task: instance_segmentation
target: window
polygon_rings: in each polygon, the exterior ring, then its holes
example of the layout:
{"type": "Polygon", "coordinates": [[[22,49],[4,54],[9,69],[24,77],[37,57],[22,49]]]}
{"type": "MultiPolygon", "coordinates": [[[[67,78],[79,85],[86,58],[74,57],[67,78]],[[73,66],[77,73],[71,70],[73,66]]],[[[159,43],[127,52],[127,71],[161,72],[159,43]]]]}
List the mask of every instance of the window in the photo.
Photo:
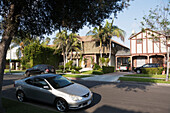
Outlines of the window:
{"type": "Polygon", "coordinates": [[[153,39],[154,42],[159,42],[160,40],[160,38],[156,37],[154,38],[153,39]]]}
{"type": "Polygon", "coordinates": [[[29,79],[25,81],[27,84],[33,85],[33,80],[31,79],[29,79]]]}
{"type": "Polygon", "coordinates": [[[43,88],[43,86],[47,86],[49,85],[45,82],[47,81],[43,81],[45,80],[40,78],[35,78],[34,80],[34,84],[35,86],[43,88]]]}
{"type": "Polygon", "coordinates": [[[96,47],[99,47],[100,46],[100,42],[98,40],[96,43],[96,47]]]}
{"type": "Polygon", "coordinates": [[[138,44],[142,43],[142,39],[137,39],[137,44],[138,44]]]}

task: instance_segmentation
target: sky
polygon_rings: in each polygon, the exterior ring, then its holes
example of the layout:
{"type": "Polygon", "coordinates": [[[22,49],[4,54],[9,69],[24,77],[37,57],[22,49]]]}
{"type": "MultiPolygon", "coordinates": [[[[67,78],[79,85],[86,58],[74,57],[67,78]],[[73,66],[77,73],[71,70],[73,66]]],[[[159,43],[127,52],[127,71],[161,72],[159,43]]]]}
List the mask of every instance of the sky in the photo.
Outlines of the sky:
{"type": "MultiPolygon", "coordinates": [[[[122,11],[123,12],[118,13],[117,18],[118,19],[114,19],[114,25],[115,25],[122,29],[126,32],[125,39],[125,41],[123,42],[119,39],[118,38],[114,38],[114,40],[130,48],[130,41],[128,39],[132,33],[132,31],[133,29],[136,33],[141,31],[141,26],[140,22],[142,21],[142,17],[145,15],[147,15],[150,9],[155,9],[157,5],[165,5],[167,4],[169,0],[133,0],[131,1],[130,2],[130,6],[122,11]]],[[[88,31],[91,30],[92,30],[92,28],[90,29],[86,26],[84,26],[83,29],[79,30],[78,34],[81,36],[85,36],[88,31]]],[[[49,37],[52,39],[53,39],[55,36],[57,32],[54,32],[52,35],[48,36],[49,37]]],[[[51,41],[50,44],[52,44],[52,40],[51,41]]],[[[112,14],[111,17],[114,17],[112,14]]],[[[112,21],[110,20],[109,20],[110,22],[112,21]]],[[[46,36],[45,34],[45,37],[48,37],[46,36]]]]}
{"type": "MultiPolygon", "coordinates": [[[[133,29],[136,33],[141,31],[141,26],[140,22],[142,21],[142,17],[145,15],[147,15],[150,9],[155,9],[157,5],[166,5],[168,2],[168,0],[135,0],[130,2],[130,6],[127,8],[123,10],[123,12],[118,13],[117,18],[118,19],[114,19],[114,25],[115,25],[122,29],[126,32],[125,39],[125,41],[123,42],[119,39],[118,38],[114,38],[114,40],[130,48],[130,40],[128,40],[128,39],[132,33],[132,31],[133,29]]],[[[90,30],[89,28],[85,26],[83,29],[79,30],[80,37],[81,36],[85,36],[88,31],[90,30]]],[[[113,15],[110,16],[113,17],[113,15]]],[[[111,23],[111,20],[110,21],[111,23]]]]}

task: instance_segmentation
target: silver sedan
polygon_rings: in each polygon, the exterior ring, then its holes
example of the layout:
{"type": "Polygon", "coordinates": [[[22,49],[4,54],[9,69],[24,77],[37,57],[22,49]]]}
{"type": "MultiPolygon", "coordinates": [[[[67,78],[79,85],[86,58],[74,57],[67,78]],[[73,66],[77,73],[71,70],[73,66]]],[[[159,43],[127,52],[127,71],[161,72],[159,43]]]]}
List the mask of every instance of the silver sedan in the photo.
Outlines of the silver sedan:
{"type": "Polygon", "coordinates": [[[19,80],[15,81],[14,85],[16,88],[16,96],[18,100],[22,102],[29,98],[30,99],[32,99],[48,103],[53,104],[54,104],[58,111],[65,111],[69,109],[77,109],[82,108],[89,105],[92,101],[92,92],[86,87],[82,85],[75,83],[60,75],[52,74],[43,74],[41,75],[33,76],[19,80]]]}

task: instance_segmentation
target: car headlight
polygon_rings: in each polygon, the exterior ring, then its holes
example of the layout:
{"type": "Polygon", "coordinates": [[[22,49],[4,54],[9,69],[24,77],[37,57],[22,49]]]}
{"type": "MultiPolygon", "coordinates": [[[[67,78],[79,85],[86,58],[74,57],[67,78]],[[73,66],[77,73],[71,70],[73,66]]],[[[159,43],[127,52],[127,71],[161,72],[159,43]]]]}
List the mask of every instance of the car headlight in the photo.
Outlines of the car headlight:
{"type": "Polygon", "coordinates": [[[82,97],[74,95],[69,95],[72,100],[77,101],[82,100],[82,97]]]}

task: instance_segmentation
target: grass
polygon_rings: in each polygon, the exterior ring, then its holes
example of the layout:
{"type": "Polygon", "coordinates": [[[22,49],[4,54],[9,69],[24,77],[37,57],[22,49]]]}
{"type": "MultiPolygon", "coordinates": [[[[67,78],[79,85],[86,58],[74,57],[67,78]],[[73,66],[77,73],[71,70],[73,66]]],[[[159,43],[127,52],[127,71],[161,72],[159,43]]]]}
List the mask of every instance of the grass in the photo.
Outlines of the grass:
{"type": "Polygon", "coordinates": [[[90,75],[81,75],[69,74],[65,74],[67,75],[63,75],[61,76],[68,77],[79,78],[90,77],[90,75]]]}
{"type": "Polygon", "coordinates": [[[166,81],[161,79],[152,79],[142,78],[138,78],[124,77],[120,77],[119,80],[122,81],[131,81],[142,82],[146,82],[159,83],[166,83],[170,84],[170,81],[166,81]]]}
{"type": "Polygon", "coordinates": [[[6,113],[59,113],[56,111],[52,111],[48,110],[33,106],[34,105],[30,105],[16,101],[11,100],[4,98],[2,98],[3,107],[5,108],[6,113]]]}
{"type": "Polygon", "coordinates": [[[131,74],[129,75],[123,75],[126,76],[141,77],[145,77],[158,78],[166,78],[166,75],[157,75],[145,74],[131,74]]]}
{"type": "MultiPolygon", "coordinates": [[[[20,73],[25,72],[25,70],[11,70],[11,73],[20,73]]],[[[4,72],[5,73],[9,73],[9,69],[5,69],[4,72]]]]}
{"type": "Polygon", "coordinates": [[[89,74],[102,75],[103,73],[103,72],[99,70],[90,70],[92,71],[86,71],[81,73],[84,74],[89,74]]]}

